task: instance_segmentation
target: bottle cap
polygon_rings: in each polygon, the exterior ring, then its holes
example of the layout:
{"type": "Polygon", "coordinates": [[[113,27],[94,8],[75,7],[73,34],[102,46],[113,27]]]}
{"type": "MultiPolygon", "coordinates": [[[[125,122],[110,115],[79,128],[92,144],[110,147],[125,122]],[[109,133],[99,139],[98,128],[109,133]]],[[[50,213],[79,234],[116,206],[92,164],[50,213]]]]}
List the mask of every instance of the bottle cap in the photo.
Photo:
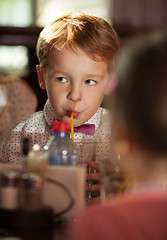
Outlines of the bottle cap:
{"type": "Polygon", "coordinates": [[[52,135],[54,133],[69,133],[70,131],[70,123],[68,122],[66,122],[54,120],[52,123],[51,127],[51,131],[52,135]]]}

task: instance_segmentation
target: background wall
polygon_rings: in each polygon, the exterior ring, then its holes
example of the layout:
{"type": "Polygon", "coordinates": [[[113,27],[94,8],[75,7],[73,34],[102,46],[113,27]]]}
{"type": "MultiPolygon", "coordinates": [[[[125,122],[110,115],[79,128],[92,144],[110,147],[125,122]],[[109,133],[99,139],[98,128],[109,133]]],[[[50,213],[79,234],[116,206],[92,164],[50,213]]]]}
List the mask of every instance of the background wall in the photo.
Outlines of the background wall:
{"type": "Polygon", "coordinates": [[[112,4],[112,8],[110,12],[111,16],[110,16],[115,24],[124,24],[131,25],[135,27],[144,26],[162,26],[167,27],[167,1],[165,0],[112,0],[112,2],[110,1],[111,6],[112,4]]]}

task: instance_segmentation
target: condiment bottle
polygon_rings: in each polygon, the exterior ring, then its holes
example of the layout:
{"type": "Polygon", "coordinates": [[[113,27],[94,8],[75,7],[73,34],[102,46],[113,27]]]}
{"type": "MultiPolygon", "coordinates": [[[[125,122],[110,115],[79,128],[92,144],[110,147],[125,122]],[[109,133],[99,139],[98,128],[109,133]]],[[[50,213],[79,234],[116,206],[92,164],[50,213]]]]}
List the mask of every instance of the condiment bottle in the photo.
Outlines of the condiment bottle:
{"type": "Polygon", "coordinates": [[[55,120],[56,121],[53,121],[51,129],[52,133],[52,137],[51,138],[45,147],[49,152],[49,165],[56,165],[75,166],[76,164],[76,154],[73,143],[70,138],[70,124],[67,122],[63,122],[55,120]]]}
{"type": "Polygon", "coordinates": [[[43,180],[44,179],[37,173],[22,173],[21,177],[20,188],[19,205],[21,209],[32,211],[36,211],[42,209],[43,204],[42,201],[43,180]]]}

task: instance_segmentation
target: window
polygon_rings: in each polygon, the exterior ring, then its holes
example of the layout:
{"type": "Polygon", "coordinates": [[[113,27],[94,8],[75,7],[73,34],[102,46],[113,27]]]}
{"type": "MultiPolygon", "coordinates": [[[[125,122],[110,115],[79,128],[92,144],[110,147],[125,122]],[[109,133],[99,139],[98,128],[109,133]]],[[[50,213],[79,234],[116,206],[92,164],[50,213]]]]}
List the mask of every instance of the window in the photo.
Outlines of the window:
{"type": "Polygon", "coordinates": [[[26,47],[22,46],[0,46],[0,71],[4,73],[6,73],[17,76],[21,76],[25,75],[26,70],[28,65],[28,52],[26,47]]]}
{"type": "Polygon", "coordinates": [[[32,0],[1,0],[0,3],[0,26],[10,26],[25,27],[31,25],[33,21],[32,10],[32,0]]]}

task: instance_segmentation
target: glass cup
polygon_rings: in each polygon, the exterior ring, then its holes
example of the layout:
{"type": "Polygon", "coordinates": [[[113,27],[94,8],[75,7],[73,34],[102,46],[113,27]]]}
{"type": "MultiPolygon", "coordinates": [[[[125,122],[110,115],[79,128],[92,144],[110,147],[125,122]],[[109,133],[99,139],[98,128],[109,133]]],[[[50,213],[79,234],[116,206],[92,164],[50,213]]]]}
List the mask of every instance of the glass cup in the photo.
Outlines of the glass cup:
{"type": "Polygon", "coordinates": [[[109,157],[104,158],[101,163],[101,185],[102,183],[101,190],[101,202],[104,203],[108,197],[112,197],[124,191],[124,175],[121,168],[120,159],[120,155],[118,155],[118,156],[114,161],[109,157]]]}
{"type": "MultiPolygon", "coordinates": [[[[88,163],[91,161],[95,161],[96,155],[96,142],[91,140],[79,140],[75,142],[74,141],[74,145],[76,152],[77,150],[77,164],[78,166],[82,166],[86,167],[87,173],[92,173],[96,171],[90,167],[89,167],[88,163]]],[[[92,197],[91,191],[86,194],[86,200],[92,197]]],[[[92,185],[94,182],[95,181],[87,180],[87,185],[92,185]]]]}

